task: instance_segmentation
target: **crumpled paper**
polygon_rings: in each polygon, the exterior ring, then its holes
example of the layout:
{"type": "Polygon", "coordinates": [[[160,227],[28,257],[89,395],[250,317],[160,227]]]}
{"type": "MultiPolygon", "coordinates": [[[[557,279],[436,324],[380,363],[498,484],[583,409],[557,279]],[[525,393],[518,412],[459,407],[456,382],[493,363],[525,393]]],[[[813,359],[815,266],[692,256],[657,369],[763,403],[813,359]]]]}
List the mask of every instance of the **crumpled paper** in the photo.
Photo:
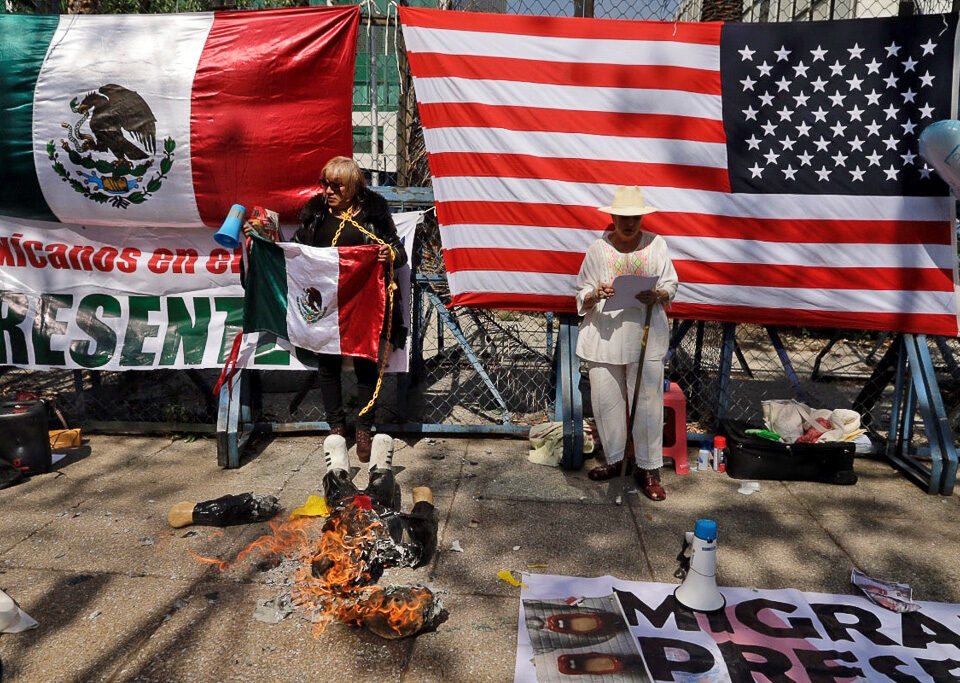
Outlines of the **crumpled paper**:
{"type": "Polygon", "coordinates": [[[871,601],[880,606],[897,613],[905,613],[919,610],[920,606],[913,601],[912,588],[907,584],[897,582],[875,579],[854,568],[851,574],[851,582],[861,590],[871,601]]]}

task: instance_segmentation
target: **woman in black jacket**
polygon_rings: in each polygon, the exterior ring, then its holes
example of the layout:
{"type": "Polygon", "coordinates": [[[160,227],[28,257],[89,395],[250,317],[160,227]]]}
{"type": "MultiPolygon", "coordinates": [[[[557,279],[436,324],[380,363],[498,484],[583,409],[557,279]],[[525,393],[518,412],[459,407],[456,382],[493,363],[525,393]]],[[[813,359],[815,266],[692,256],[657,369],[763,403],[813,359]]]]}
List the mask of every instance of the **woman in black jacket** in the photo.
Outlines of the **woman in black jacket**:
{"type": "MultiPolygon", "coordinates": [[[[316,247],[355,246],[377,243],[343,218],[347,216],[386,243],[380,245],[379,261],[385,264],[392,260],[395,271],[406,263],[406,253],[400,240],[386,200],[368,188],[360,167],[353,159],[337,156],[327,162],[320,175],[321,192],[310,199],[301,211],[300,226],[292,241],[316,247]]],[[[331,434],[345,435],[346,417],[343,402],[341,376],[343,356],[318,354],[320,389],[331,434]]],[[[359,403],[362,410],[372,398],[378,378],[378,363],[362,358],[352,358],[357,381],[359,403]]],[[[375,410],[358,417],[356,437],[358,459],[365,463],[369,461],[375,410]]],[[[406,331],[402,326],[400,291],[395,289],[390,344],[396,347],[404,347],[406,331]]],[[[384,335],[387,326],[384,320],[384,335]]]]}

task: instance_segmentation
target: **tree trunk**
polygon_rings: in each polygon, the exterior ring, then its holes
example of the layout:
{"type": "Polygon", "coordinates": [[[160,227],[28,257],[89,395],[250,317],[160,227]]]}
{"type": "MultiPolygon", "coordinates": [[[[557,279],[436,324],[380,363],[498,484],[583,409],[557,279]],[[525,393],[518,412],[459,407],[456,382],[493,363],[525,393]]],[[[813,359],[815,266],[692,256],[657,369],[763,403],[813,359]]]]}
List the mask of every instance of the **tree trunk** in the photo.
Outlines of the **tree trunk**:
{"type": "Polygon", "coordinates": [[[67,0],[67,10],[69,14],[100,14],[100,0],[67,0]]]}
{"type": "Polygon", "coordinates": [[[743,0],[704,0],[701,13],[701,21],[741,21],[743,13],[743,0]]]}

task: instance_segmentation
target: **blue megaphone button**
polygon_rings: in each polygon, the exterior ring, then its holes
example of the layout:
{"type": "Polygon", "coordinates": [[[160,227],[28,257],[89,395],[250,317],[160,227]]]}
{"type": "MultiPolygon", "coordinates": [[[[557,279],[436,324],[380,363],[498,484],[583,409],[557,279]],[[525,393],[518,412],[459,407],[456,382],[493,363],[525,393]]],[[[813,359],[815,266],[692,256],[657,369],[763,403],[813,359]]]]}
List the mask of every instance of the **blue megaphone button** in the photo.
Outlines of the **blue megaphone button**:
{"type": "Polygon", "coordinates": [[[711,519],[697,519],[695,526],[694,535],[698,538],[705,541],[712,541],[716,539],[717,535],[717,522],[711,519]]]}

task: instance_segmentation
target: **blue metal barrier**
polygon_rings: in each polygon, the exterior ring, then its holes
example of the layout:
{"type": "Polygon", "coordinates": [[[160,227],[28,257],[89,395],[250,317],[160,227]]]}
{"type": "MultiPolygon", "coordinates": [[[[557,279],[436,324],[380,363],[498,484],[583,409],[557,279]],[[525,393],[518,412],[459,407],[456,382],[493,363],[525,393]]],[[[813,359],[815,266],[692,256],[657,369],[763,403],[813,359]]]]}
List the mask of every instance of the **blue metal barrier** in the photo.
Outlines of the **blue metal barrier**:
{"type": "Polygon", "coordinates": [[[925,335],[903,334],[899,341],[900,349],[896,372],[891,420],[886,449],[886,456],[909,477],[925,488],[931,494],[952,495],[957,477],[958,458],[952,432],[937,381],[925,335]],[[920,412],[929,445],[929,462],[918,457],[920,451],[912,444],[914,416],[916,410],[920,412]]]}

